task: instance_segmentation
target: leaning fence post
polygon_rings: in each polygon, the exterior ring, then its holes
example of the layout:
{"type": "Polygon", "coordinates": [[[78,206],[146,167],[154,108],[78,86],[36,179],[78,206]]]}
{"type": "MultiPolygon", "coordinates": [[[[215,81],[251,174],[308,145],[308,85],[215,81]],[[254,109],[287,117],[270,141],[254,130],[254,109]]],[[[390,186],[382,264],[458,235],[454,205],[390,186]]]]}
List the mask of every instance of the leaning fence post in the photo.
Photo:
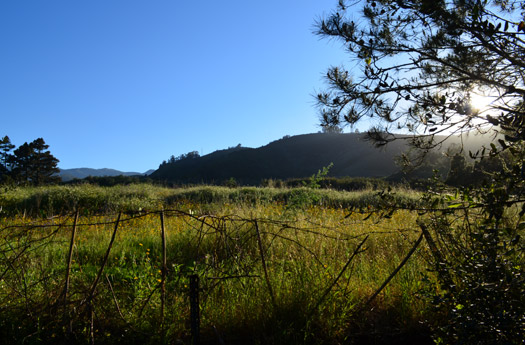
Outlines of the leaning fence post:
{"type": "Polygon", "coordinates": [[[383,283],[376,291],[366,302],[363,306],[368,306],[379,294],[388,284],[392,278],[396,275],[405,264],[412,255],[414,253],[421,242],[424,236],[423,232],[419,237],[418,239],[405,257],[402,261],[383,283]]]}
{"type": "Polygon", "coordinates": [[[72,230],[71,235],[68,258],[67,259],[67,264],[65,280],[64,293],[64,305],[68,304],[67,303],[67,297],[69,288],[70,278],[70,272],[72,263],[73,249],[75,240],[77,223],[79,214],[78,209],[75,214],[75,216],[72,230]]]}
{"type": "Polygon", "coordinates": [[[67,299],[70,281],[70,273],[72,262],[73,251],[76,233],[77,221],[78,221],[79,211],[77,210],[75,214],[70,243],[69,252],[67,260],[67,264],[65,280],[64,293],[64,315],[68,322],[68,332],[70,333],[72,332],[71,327],[69,320],[67,306],[67,299]]]}
{"type": "Polygon", "coordinates": [[[90,289],[88,296],[86,300],[91,304],[97,285],[101,277],[108,260],[116,235],[122,212],[120,212],[115,223],[114,230],[108,247],[103,260],[102,264],[96,277],[90,289]]]}
{"type": "Polygon", "coordinates": [[[165,286],[167,271],[166,244],[166,236],[164,218],[164,211],[160,211],[161,230],[162,252],[161,285],[161,311],[160,320],[161,328],[165,327],[164,326],[164,314],[166,294],[166,288],[165,286]]]}
{"type": "Polygon", "coordinates": [[[259,249],[259,252],[264,273],[265,279],[270,296],[272,304],[275,310],[276,306],[277,308],[276,301],[271,284],[268,273],[267,268],[262,241],[257,221],[255,218],[254,223],[254,224],[256,232],[258,245],[259,249]]]}
{"type": "Polygon", "coordinates": [[[199,279],[198,275],[194,274],[189,276],[190,282],[190,318],[192,341],[192,345],[199,345],[200,322],[199,309],[199,279]]]}

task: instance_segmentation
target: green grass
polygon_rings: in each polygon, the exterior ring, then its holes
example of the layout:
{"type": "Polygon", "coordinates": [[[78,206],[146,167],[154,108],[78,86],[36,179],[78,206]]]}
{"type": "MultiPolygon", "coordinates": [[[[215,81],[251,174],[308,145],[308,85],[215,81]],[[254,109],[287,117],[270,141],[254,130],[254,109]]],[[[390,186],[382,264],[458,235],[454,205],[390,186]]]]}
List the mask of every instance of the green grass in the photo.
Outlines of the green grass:
{"type": "MultiPolygon", "coordinates": [[[[374,191],[346,192],[306,189],[200,187],[172,189],[143,185],[104,187],[84,185],[13,189],[1,194],[2,217],[1,221],[0,274],[0,337],[13,344],[72,343],[88,343],[92,337],[99,344],[150,344],[181,342],[190,344],[188,285],[188,275],[197,274],[201,281],[201,337],[204,344],[223,340],[228,344],[262,343],[281,344],[336,344],[352,341],[366,343],[404,334],[427,333],[421,323],[427,316],[426,300],[421,298],[421,277],[426,268],[425,250],[423,246],[377,298],[368,307],[363,304],[386,279],[408,252],[418,235],[415,212],[398,211],[389,219],[357,212],[350,215],[347,208],[364,209],[377,206],[385,200],[374,191]],[[161,259],[160,214],[152,211],[164,208],[167,234],[167,272],[164,322],[161,326],[161,259]],[[73,221],[72,213],[77,207],[80,211],[70,276],[70,288],[66,304],[63,297],[67,258],[73,221]],[[119,211],[124,211],[105,268],[91,300],[88,293],[103,263],[119,211]],[[348,267],[347,262],[367,234],[368,238],[348,267]]],[[[417,195],[400,189],[392,198],[413,205],[417,195]]]]}
{"type": "Polygon", "coordinates": [[[364,301],[377,289],[408,251],[416,236],[416,230],[405,225],[414,222],[414,214],[400,212],[381,224],[373,216],[363,223],[361,214],[345,218],[345,209],[311,205],[291,210],[283,203],[268,202],[262,205],[224,203],[212,214],[200,212],[198,203],[179,204],[187,213],[166,210],[168,279],[164,327],[160,326],[161,239],[159,215],[123,216],[101,280],[91,303],[83,303],[102,263],[114,226],[115,215],[80,217],[76,238],[68,303],[64,306],[60,294],[63,290],[72,221],[70,217],[41,220],[14,218],[4,219],[2,269],[8,272],[1,281],[0,304],[0,335],[11,342],[37,344],[59,339],[88,343],[92,309],[95,343],[169,343],[178,339],[189,344],[188,274],[198,274],[201,280],[201,336],[204,343],[214,343],[219,337],[228,343],[287,343],[336,344],[365,333],[373,326],[379,336],[412,331],[424,317],[425,303],[417,298],[420,289],[419,276],[425,271],[418,253],[369,308],[360,310],[364,301]],[[366,234],[371,234],[361,252],[343,273],[343,266],[366,234]],[[266,267],[265,274],[254,221],[257,220],[266,267]],[[67,318],[73,319],[72,335],[67,332],[67,318]],[[62,227],[34,227],[51,222],[62,227]],[[4,227],[22,224],[21,228],[4,227]]]}
{"type": "Polygon", "coordinates": [[[40,216],[47,216],[70,213],[79,208],[82,212],[95,214],[102,213],[109,213],[119,211],[135,211],[147,208],[155,208],[160,205],[167,190],[147,184],[138,184],[125,186],[103,187],[89,185],[67,186],[27,187],[21,187],[9,189],[0,195],[0,204],[3,216],[18,216],[22,215],[31,217],[40,216]]]}
{"type": "MultiPolygon", "coordinates": [[[[245,187],[233,188],[214,186],[204,186],[180,188],[167,188],[145,184],[134,184],[123,186],[104,187],[85,184],[72,186],[22,187],[8,189],[0,194],[0,217],[12,216],[45,217],[53,215],[62,215],[74,212],[78,208],[85,214],[115,213],[119,211],[132,212],[157,209],[163,206],[173,207],[179,204],[195,203],[201,206],[205,204],[221,206],[226,203],[244,204],[253,206],[276,202],[285,204],[290,208],[313,205],[331,207],[356,208],[366,208],[370,206],[376,206],[385,201],[385,198],[380,196],[378,191],[370,189],[349,192],[326,189],[313,189],[304,187],[296,188],[245,187]]],[[[420,193],[403,189],[396,189],[391,196],[393,202],[402,207],[417,206],[420,193]]]]}
{"type": "MultiPolygon", "coordinates": [[[[407,263],[373,301],[365,303],[404,259],[421,232],[418,222],[429,217],[409,209],[417,205],[420,194],[400,189],[387,194],[370,190],[351,192],[303,188],[234,188],[203,186],[175,189],[141,184],[117,187],[71,186],[11,189],[1,194],[0,241],[0,337],[8,343],[21,344],[65,343],[86,344],[93,340],[98,344],[190,344],[188,277],[196,273],[200,279],[201,340],[203,344],[309,344],[430,343],[430,326],[447,320],[432,307],[431,298],[442,296],[433,276],[429,250],[424,241],[407,263]],[[162,317],[162,249],[160,211],[164,211],[167,236],[167,266],[165,306],[162,317]],[[63,295],[74,212],[78,208],[79,214],[67,299],[63,295]],[[119,211],[123,212],[115,238],[96,289],[91,289],[103,265],[119,211]],[[385,216],[373,211],[391,203],[408,207],[385,216]]],[[[452,226],[459,226],[465,220],[463,213],[449,214],[452,226]]],[[[473,209],[468,219],[473,225],[479,215],[473,209]]],[[[517,214],[509,214],[509,219],[518,219],[517,214]]]]}

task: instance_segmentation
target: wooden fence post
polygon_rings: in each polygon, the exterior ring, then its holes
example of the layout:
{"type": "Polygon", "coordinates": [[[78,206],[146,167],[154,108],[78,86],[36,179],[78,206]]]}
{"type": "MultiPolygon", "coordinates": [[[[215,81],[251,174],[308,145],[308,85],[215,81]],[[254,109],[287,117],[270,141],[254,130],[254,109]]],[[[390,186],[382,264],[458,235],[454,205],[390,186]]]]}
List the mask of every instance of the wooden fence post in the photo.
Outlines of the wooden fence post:
{"type": "Polygon", "coordinates": [[[267,268],[262,241],[257,221],[255,218],[254,223],[255,229],[256,231],[257,239],[261,261],[264,273],[265,279],[273,308],[276,309],[277,305],[276,304],[276,300],[274,295],[273,290],[269,277],[268,273],[267,268]]]}
{"type": "Polygon", "coordinates": [[[101,277],[108,260],[116,235],[122,212],[120,212],[115,223],[114,230],[109,244],[99,271],[90,289],[90,291],[88,295],[87,301],[91,302],[92,298],[93,299],[96,288],[101,277]]]}
{"type": "Polygon", "coordinates": [[[161,227],[161,232],[162,252],[161,285],[161,311],[160,320],[161,328],[164,329],[164,314],[166,295],[166,286],[165,286],[167,271],[166,236],[165,226],[164,219],[164,211],[161,211],[160,215],[161,227]]]}
{"type": "Polygon", "coordinates": [[[192,345],[199,345],[200,322],[199,309],[199,279],[198,275],[194,274],[189,276],[190,282],[190,318],[192,341],[192,345]]]}
{"type": "Polygon", "coordinates": [[[70,278],[70,273],[72,262],[73,249],[75,240],[77,223],[79,214],[78,209],[75,214],[75,216],[72,230],[68,256],[67,259],[67,263],[65,280],[64,293],[64,305],[68,304],[67,303],[67,297],[69,288],[70,278]]]}
{"type": "Polygon", "coordinates": [[[71,236],[69,251],[67,259],[67,263],[65,281],[64,292],[64,317],[67,322],[68,333],[72,333],[72,327],[71,323],[69,319],[69,315],[67,305],[67,298],[69,290],[70,278],[70,273],[72,262],[73,251],[76,233],[76,229],[79,215],[78,209],[75,214],[75,216],[71,236]]]}
{"type": "Polygon", "coordinates": [[[383,283],[376,291],[366,302],[363,306],[368,306],[379,294],[388,284],[393,277],[397,274],[406,263],[415,251],[420,244],[424,236],[423,232],[419,237],[418,239],[405,257],[402,261],[383,283]]]}

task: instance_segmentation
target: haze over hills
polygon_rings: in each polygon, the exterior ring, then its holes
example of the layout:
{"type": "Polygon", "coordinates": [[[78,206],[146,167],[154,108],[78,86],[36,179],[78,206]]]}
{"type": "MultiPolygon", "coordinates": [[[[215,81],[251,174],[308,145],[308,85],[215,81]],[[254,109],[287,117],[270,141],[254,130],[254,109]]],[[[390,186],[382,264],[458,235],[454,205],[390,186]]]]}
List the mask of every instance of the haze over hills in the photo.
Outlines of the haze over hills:
{"type": "MultiPolygon", "coordinates": [[[[397,140],[381,148],[376,148],[370,142],[366,141],[363,134],[353,133],[316,133],[288,137],[275,141],[256,149],[239,147],[216,151],[205,156],[178,160],[174,162],[161,165],[158,170],[149,176],[153,179],[175,183],[220,183],[233,177],[238,182],[244,184],[256,184],[265,179],[283,179],[307,177],[316,173],[319,169],[333,163],[329,176],[338,177],[387,177],[400,172],[400,167],[395,163],[396,158],[408,149],[406,140],[397,140]]],[[[442,149],[444,150],[452,144],[462,144],[458,137],[448,139],[442,149]]],[[[472,143],[472,147],[478,147],[480,139],[473,137],[468,142],[472,143]]],[[[426,169],[431,173],[432,169],[426,169]]]]}
{"type": "Polygon", "coordinates": [[[123,172],[118,170],[105,168],[101,169],[83,168],[77,168],[73,169],[60,169],[59,177],[65,182],[75,179],[83,179],[90,176],[96,177],[109,176],[118,176],[122,175],[126,176],[147,175],[151,174],[155,170],[149,170],[145,173],[131,172],[123,172]]]}
{"type": "MultiPolygon", "coordinates": [[[[61,169],[60,176],[66,182],[75,179],[82,179],[87,177],[118,176],[147,176],[155,180],[177,184],[222,183],[233,177],[240,184],[257,184],[266,179],[281,179],[302,178],[312,176],[320,169],[334,163],[328,176],[337,177],[375,177],[382,178],[391,177],[396,179],[403,177],[395,160],[408,149],[407,141],[397,140],[381,148],[374,147],[372,143],[366,140],[364,134],[354,133],[316,133],[293,136],[287,136],[258,148],[250,148],[239,146],[217,151],[203,156],[196,154],[182,155],[174,161],[161,164],[158,170],[150,170],[144,173],[119,171],[114,169],[92,169],[88,168],[70,169],[61,169]]],[[[461,138],[453,137],[446,140],[440,152],[436,152],[419,171],[417,177],[429,177],[437,167],[445,176],[449,167],[449,159],[443,157],[443,152],[453,145],[457,147],[463,146],[465,154],[491,142],[489,136],[470,136],[461,138]]]]}

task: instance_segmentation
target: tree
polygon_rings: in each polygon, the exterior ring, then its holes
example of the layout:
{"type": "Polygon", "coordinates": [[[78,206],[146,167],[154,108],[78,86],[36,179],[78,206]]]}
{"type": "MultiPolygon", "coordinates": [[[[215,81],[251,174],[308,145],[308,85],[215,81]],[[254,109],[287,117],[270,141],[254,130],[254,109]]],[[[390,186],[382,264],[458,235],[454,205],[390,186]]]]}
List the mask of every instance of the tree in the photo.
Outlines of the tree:
{"type": "Polygon", "coordinates": [[[343,128],[341,126],[337,125],[323,125],[321,131],[323,133],[338,133],[338,134],[343,132],[343,128]]]}
{"type": "MultiPolygon", "coordinates": [[[[435,297],[436,305],[449,317],[436,333],[436,340],[448,343],[479,344],[519,344],[525,338],[524,261],[522,253],[523,246],[520,234],[525,227],[525,180],[524,176],[525,144],[525,61],[525,2],[486,0],[454,0],[447,2],[440,0],[366,0],[353,4],[361,7],[362,18],[354,21],[357,11],[341,0],[335,12],[317,22],[317,32],[321,36],[339,40],[355,61],[356,68],[331,67],[326,74],[328,90],[317,96],[322,127],[352,125],[369,118],[376,120],[376,125],[369,130],[368,137],[378,145],[384,145],[393,140],[406,139],[424,155],[452,135],[476,132],[494,135],[494,143],[469,154],[478,162],[488,158],[499,159],[505,154],[505,161],[498,172],[493,174],[478,188],[457,189],[456,195],[438,185],[434,187],[443,197],[427,196],[427,212],[420,216],[419,224],[432,256],[442,293],[435,297]],[[490,104],[484,108],[475,104],[479,94],[490,98],[490,104]],[[462,217],[448,217],[458,210],[462,211],[462,217]],[[509,217],[510,211],[517,208],[517,215],[509,217]],[[402,130],[403,135],[393,134],[402,130]]],[[[455,168],[465,168],[463,159],[458,155],[454,161],[455,168]]]]}
{"type": "Polygon", "coordinates": [[[52,155],[48,150],[49,146],[44,142],[43,138],[39,138],[30,143],[30,145],[33,150],[33,160],[32,175],[31,179],[33,184],[40,185],[50,183],[57,182],[61,179],[57,175],[60,171],[57,166],[60,161],[52,155]]]}
{"type": "Polygon", "coordinates": [[[340,1],[337,11],[316,24],[321,36],[339,39],[359,65],[359,70],[348,71],[343,67],[332,67],[326,72],[329,90],[318,95],[317,99],[321,108],[321,126],[354,125],[364,118],[376,118],[382,122],[369,133],[379,145],[394,139],[391,129],[403,129],[415,135],[412,139],[414,145],[424,148],[436,144],[433,140],[436,134],[452,134],[473,130],[484,131],[491,129],[505,130],[507,143],[499,149],[504,149],[508,143],[525,139],[525,117],[523,68],[525,23],[521,22],[525,6],[522,2],[457,0],[452,2],[430,0],[418,1],[382,1],[366,0],[362,10],[364,21],[356,23],[345,16],[348,11],[344,1],[340,1]],[[479,109],[472,103],[475,94],[486,94],[493,101],[487,108],[479,109]]]}
{"type": "Polygon", "coordinates": [[[10,156],[10,151],[16,146],[11,143],[11,142],[10,138],[8,136],[4,136],[0,141],[0,181],[4,181],[6,177],[9,173],[9,168],[8,164],[11,154],[10,156]]]}
{"type": "MultiPolygon", "coordinates": [[[[178,155],[180,156],[176,157],[172,154],[170,157],[167,161],[165,160],[160,164],[159,168],[164,166],[168,164],[173,164],[179,161],[188,160],[201,157],[197,150],[188,152],[189,153],[178,155]]],[[[236,147],[240,147],[240,143],[239,145],[236,147]]]]}
{"type": "Polygon", "coordinates": [[[31,170],[33,163],[33,150],[30,145],[26,142],[14,150],[9,162],[12,167],[11,174],[12,178],[17,182],[22,183],[30,181],[31,177],[31,170]]]}
{"type": "Polygon", "coordinates": [[[464,155],[460,153],[456,153],[452,158],[450,162],[450,169],[446,181],[447,184],[455,186],[463,186],[469,184],[469,180],[472,176],[472,169],[468,166],[467,161],[464,155]]]}
{"type": "Polygon", "coordinates": [[[28,144],[27,142],[20,146],[15,150],[10,158],[10,164],[12,167],[10,174],[15,181],[23,183],[29,183],[35,185],[40,185],[50,183],[57,182],[61,179],[57,175],[59,172],[57,165],[59,161],[47,150],[49,147],[41,137],[28,144]]]}
{"type": "MultiPolygon", "coordinates": [[[[192,151],[185,154],[181,154],[183,155],[179,156],[179,160],[192,159],[199,158],[200,156],[199,152],[197,151],[192,151]]],[[[237,147],[238,148],[240,147],[240,143],[237,147]]]]}

